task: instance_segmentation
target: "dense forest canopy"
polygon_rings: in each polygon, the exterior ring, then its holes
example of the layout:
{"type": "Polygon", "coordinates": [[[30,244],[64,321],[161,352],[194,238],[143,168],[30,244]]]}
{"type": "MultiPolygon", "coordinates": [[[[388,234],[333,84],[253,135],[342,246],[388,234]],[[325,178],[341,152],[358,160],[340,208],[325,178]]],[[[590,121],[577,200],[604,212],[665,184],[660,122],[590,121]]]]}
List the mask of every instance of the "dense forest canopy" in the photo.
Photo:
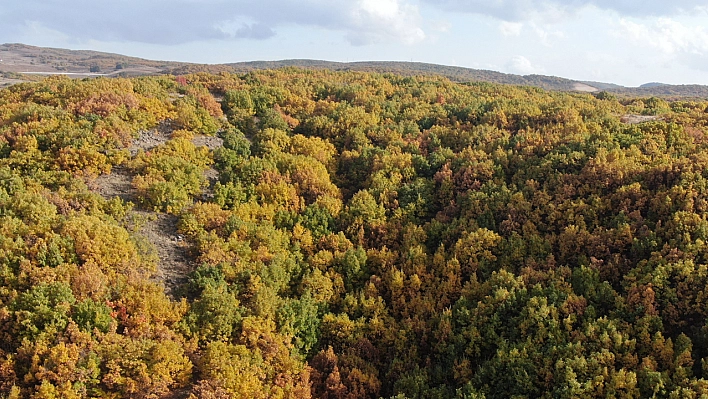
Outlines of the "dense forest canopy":
{"type": "Polygon", "coordinates": [[[708,101],[667,102],[656,98],[616,99],[612,94],[570,94],[485,83],[459,84],[443,78],[285,69],[249,73],[79,80],[57,77],[0,90],[0,398],[314,398],[699,397],[708,393],[708,101]],[[176,218],[190,256],[190,271],[173,290],[160,277],[161,261],[141,230],[151,212],[176,218]],[[129,174],[135,198],[101,195],[96,182],[119,171],[129,174]],[[170,139],[148,149],[132,150],[138,136],[167,129],[170,139]],[[211,150],[194,140],[204,135],[221,137],[223,145],[211,150]],[[659,117],[637,125],[620,122],[626,113],[659,117]]]}

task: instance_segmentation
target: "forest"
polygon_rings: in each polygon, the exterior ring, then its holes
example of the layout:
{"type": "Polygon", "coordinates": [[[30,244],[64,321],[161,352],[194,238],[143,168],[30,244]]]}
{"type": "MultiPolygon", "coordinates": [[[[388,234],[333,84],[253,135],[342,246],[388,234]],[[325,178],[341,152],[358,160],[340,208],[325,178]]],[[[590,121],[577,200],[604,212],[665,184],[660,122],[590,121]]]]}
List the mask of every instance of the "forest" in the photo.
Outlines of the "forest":
{"type": "Polygon", "coordinates": [[[537,88],[480,83],[456,83],[442,77],[284,68],[252,72],[74,80],[57,76],[0,90],[0,398],[170,398],[215,399],[238,398],[413,399],[649,397],[696,398],[708,396],[708,101],[618,97],[606,92],[591,94],[551,92],[537,88]],[[164,266],[142,228],[145,214],[173,216],[189,257],[189,269],[172,290],[159,275],[164,266]],[[120,171],[128,173],[135,199],[101,195],[95,183],[120,171]],[[129,151],[138,137],[167,127],[170,139],[148,150],[129,151]],[[655,120],[633,124],[621,122],[625,114],[657,116],[655,120]],[[195,144],[195,136],[223,139],[216,149],[195,144]]]}

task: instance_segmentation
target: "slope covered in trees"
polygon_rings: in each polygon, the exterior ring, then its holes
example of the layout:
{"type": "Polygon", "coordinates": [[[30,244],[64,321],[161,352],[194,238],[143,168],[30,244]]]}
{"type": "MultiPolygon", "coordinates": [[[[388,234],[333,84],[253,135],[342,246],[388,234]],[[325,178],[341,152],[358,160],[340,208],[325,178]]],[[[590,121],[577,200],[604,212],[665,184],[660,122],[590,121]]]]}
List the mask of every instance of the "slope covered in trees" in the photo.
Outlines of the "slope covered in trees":
{"type": "Polygon", "coordinates": [[[0,398],[334,398],[697,397],[708,393],[708,138],[708,102],[668,102],[655,98],[621,100],[609,95],[567,94],[483,83],[458,84],[442,78],[289,69],[251,73],[82,80],[53,78],[0,90],[0,398]],[[141,237],[134,209],[174,214],[191,256],[188,280],[167,297],[151,244],[141,237]],[[137,199],[104,198],[89,187],[116,168],[129,175],[137,199]],[[147,151],[128,152],[134,139],[165,123],[172,127],[171,139],[147,151]],[[224,146],[213,150],[193,144],[194,134],[220,135],[224,146]],[[630,125],[619,122],[624,114],[659,115],[660,120],[630,125]],[[218,171],[218,182],[209,185],[209,169],[218,171]]]}
{"type": "Polygon", "coordinates": [[[22,44],[1,44],[0,54],[5,61],[0,64],[0,88],[17,82],[17,80],[34,81],[39,76],[17,72],[43,73],[76,73],[80,78],[92,73],[126,77],[161,74],[184,75],[200,73],[244,73],[255,71],[297,67],[305,69],[381,73],[392,73],[405,76],[443,76],[455,82],[485,82],[512,85],[523,85],[558,91],[608,91],[624,97],[660,97],[666,99],[708,99],[708,85],[656,85],[649,87],[624,87],[616,84],[590,81],[578,81],[561,77],[541,75],[519,75],[462,67],[416,62],[386,61],[335,62],[322,60],[294,59],[275,61],[254,61],[219,64],[199,64],[183,62],[149,60],[117,54],[83,50],[72,50],[31,46],[22,44]]]}

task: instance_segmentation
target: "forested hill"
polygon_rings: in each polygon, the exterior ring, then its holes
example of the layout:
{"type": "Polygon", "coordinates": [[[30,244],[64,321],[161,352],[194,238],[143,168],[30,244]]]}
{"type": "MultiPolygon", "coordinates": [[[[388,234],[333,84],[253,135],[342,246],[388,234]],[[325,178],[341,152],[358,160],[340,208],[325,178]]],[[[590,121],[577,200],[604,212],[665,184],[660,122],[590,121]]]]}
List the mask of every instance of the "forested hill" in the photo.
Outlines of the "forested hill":
{"type": "Polygon", "coordinates": [[[696,398],[708,395],[708,101],[665,101],[656,97],[627,99],[486,83],[456,83],[440,77],[287,68],[234,74],[79,79],[57,76],[0,90],[0,398],[264,398],[400,399],[485,398],[696,398]],[[626,114],[642,114],[641,123],[623,123],[626,114]]]}
{"type": "Polygon", "coordinates": [[[656,96],[666,98],[697,98],[695,99],[704,98],[702,99],[708,98],[708,86],[698,85],[673,85],[662,84],[635,88],[618,88],[610,89],[611,92],[628,97],[632,96],[636,97],[641,96],[656,96]]]}
{"type": "Polygon", "coordinates": [[[237,72],[242,72],[259,69],[272,69],[293,66],[303,68],[312,68],[347,71],[378,72],[386,72],[409,76],[416,75],[432,75],[443,76],[451,80],[459,82],[474,82],[479,81],[503,84],[535,86],[550,90],[571,91],[578,89],[579,82],[557,77],[538,75],[528,75],[524,76],[502,73],[493,71],[415,62],[361,62],[343,63],[312,60],[284,60],[270,62],[262,61],[227,64],[237,72]]]}
{"type": "Polygon", "coordinates": [[[660,85],[650,84],[651,87],[630,88],[610,83],[578,81],[553,76],[535,75],[515,75],[486,70],[413,62],[378,61],[343,63],[326,61],[301,59],[274,61],[257,61],[210,65],[169,61],[156,61],[102,52],[37,47],[20,44],[2,44],[0,51],[0,87],[31,78],[32,74],[21,76],[20,72],[45,73],[71,73],[79,77],[93,76],[97,74],[109,76],[132,76],[166,74],[181,75],[202,72],[212,73],[229,72],[243,72],[291,67],[340,71],[354,71],[388,73],[410,76],[420,75],[441,76],[457,82],[482,82],[539,87],[544,89],[558,91],[578,91],[582,92],[603,91],[611,92],[624,97],[654,96],[672,99],[693,98],[700,99],[708,98],[708,86],[694,85],[660,85]]]}

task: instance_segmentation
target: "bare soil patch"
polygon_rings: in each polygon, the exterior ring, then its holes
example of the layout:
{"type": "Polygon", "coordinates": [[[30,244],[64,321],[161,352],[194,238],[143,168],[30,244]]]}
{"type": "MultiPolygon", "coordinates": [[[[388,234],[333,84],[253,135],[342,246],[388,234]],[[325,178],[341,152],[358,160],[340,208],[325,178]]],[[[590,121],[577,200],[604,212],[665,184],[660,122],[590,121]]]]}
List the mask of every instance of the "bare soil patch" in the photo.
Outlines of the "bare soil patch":
{"type": "Polygon", "coordinates": [[[113,168],[110,174],[101,175],[92,182],[90,186],[94,192],[99,193],[102,197],[109,199],[117,197],[126,202],[135,202],[136,192],[132,185],[132,177],[126,168],[122,166],[118,166],[113,168]]]}
{"type": "MultiPolygon", "coordinates": [[[[204,146],[212,151],[223,146],[223,139],[215,136],[197,135],[192,141],[197,146],[204,146]]],[[[209,184],[205,190],[202,199],[207,201],[213,197],[213,188],[219,178],[219,174],[217,170],[213,168],[209,168],[204,173],[205,178],[208,180],[209,184]]]]}
{"type": "MultiPolygon", "coordinates": [[[[174,215],[145,210],[132,210],[132,214],[145,221],[137,233],[150,243],[157,256],[157,271],[154,278],[164,284],[165,292],[174,298],[177,289],[186,279],[193,267],[193,258],[190,254],[189,245],[178,232],[178,217],[174,215]]],[[[100,176],[91,184],[93,190],[108,200],[117,197],[126,202],[136,202],[136,193],[131,183],[132,177],[124,167],[114,168],[112,173],[100,176]]]]}
{"type": "Polygon", "coordinates": [[[200,135],[196,135],[192,141],[195,146],[204,146],[211,150],[214,150],[218,148],[223,146],[223,141],[220,137],[212,136],[200,135]]]}
{"type": "Polygon", "coordinates": [[[599,90],[598,89],[592,86],[582,83],[575,83],[573,86],[573,90],[583,92],[596,92],[599,90]]]}
{"type": "Polygon", "coordinates": [[[168,294],[175,296],[176,289],[186,281],[188,274],[194,269],[193,260],[188,243],[185,241],[183,236],[178,233],[178,226],[179,218],[171,214],[140,211],[152,218],[143,228],[140,233],[153,245],[157,253],[158,259],[158,266],[155,278],[163,283],[168,294]]]}
{"type": "Polygon", "coordinates": [[[133,141],[132,145],[128,148],[131,156],[135,156],[140,150],[147,151],[160,145],[170,140],[173,129],[172,123],[169,121],[164,121],[159,124],[157,128],[151,130],[139,132],[139,136],[133,141]]]}
{"type": "Polygon", "coordinates": [[[11,86],[15,84],[21,83],[24,82],[23,80],[15,79],[0,77],[0,88],[3,88],[11,86]]]}
{"type": "Polygon", "coordinates": [[[636,124],[650,121],[659,120],[663,120],[663,118],[659,116],[649,115],[628,114],[621,117],[620,120],[622,123],[629,124],[636,124]]]}
{"type": "MultiPolygon", "coordinates": [[[[178,217],[170,214],[154,212],[149,210],[133,210],[134,214],[145,221],[138,233],[153,247],[157,256],[157,272],[154,278],[164,284],[166,293],[175,298],[178,287],[186,281],[188,275],[194,268],[194,257],[190,250],[190,246],[178,232],[178,217]]],[[[132,185],[133,176],[125,166],[116,166],[111,173],[100,176],[90,183],[92,190],[107,199],[119,198],[126,202],[137,203],[137,194],[132,185]]],[[[129,148],[130,156],[135,156],[140,150],[147,151],[164,143],[170,139],[173,128],[171,122],[165,121],[153,130],[140,132],[129,148]]],[[[223,140],[217,137],[207,136],[197,136],[193,141],[196,146],[205,146],[212,150],[223,145],[223,140]]],[[[215,169],[211,168],[205,172],[205,176],[209,181],[210,185],[204,194],[204,199],[212,198],[212,187],[218,179],[218,173],[215,169]]]]}

